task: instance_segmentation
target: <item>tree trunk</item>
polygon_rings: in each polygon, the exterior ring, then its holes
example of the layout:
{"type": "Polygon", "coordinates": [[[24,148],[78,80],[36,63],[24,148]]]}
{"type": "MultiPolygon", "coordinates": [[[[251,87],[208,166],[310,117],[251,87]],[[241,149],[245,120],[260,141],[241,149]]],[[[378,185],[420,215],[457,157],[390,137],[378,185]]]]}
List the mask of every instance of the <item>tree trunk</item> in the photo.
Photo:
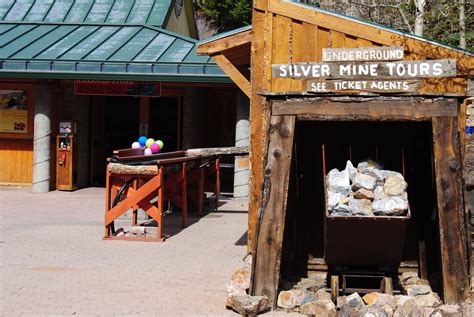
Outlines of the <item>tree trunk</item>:
{"type": "Polygon", "coordinates": [[[415,26],[414,31],[415,35],[422,36],[423,36],[424,19],[425,13],[426,0],[415,0],[416,13],[415,22],[415,26]]]}
{"type": "Polygon", "coordinates": [[[459,45],[460,47],[465,49],[466,47],[466,33],[465,18],[466,20],[465,13],[465,0],[459,0],[459,28],[460,26],[459,35],[460,36],[459,45]]]}

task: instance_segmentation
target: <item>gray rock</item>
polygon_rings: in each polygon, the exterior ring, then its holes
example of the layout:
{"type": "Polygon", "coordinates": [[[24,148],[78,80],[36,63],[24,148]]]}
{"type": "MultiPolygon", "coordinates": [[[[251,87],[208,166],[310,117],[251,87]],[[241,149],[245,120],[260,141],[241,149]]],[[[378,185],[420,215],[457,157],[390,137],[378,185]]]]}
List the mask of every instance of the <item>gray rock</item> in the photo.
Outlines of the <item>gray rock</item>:
{"type": "Polygon", "coordinates": [[[387,294],[375,292],[371,292],[362,297],[363,301],[369,306],[376,306],[380,307],[386,305],[391,306],[392,310],[396,309],[397,305],[397,301],[394,296],[387,294]]]}
{"type": "Polygon", "coordinates": [[[367,311],[364,315],[364,317],[390,317],[393,315],[393,311],[391,307],[389,305],[386,309],[385,307],[371,306],[373,307],[368,307],[367,311]]]}
{"type": "Polygon", "coordinates": [[[368,309],[367,306],[356,307],[352,307],[346,304],[344,305],[342,305],[339,312],[339,317],[362,317],[366,314],[368,309]]]}
{"type": "Polygon", "coordinates": [[[317,300],[305,304],[300,307],[300,313],[303,314],[312,316],[325,317],[335,317],[336,315],[336,308],[334,304],[331,300],[317,300]]]}
{"type": "Polygon", "coordinates": [[[339,203],[341,199],[342,198],[347,196],[337,192],[327,191],[327,207],[329,210],[333,210],[339,203]]]}
{"type": "Polygon", "coordinates": [[[342,306],[347,305],[347,296],[338,296],[336,301],[336,305],[339,310],[342,306]]]}
{"type": "Polygon", "coordinates": [[[313,292],[315,292],[322,288],[326,288],[326,283],[325,278],[318,278],[314,277],[316,278],[303,278],[295,285],[294,289],[307,290],[313,292]]]}
{"type": "Polygon", "coordinates": [[[345,170],[348,172],[351,182],[354,178],[357,173],[357,169],[353,166],[352,162],[348,160],[346,164],[345,170]]]}
{"type": "Polygon", "coordinates": [[[413,272],[409,271],[411,272],[403,272],[399,280],[402,285],[406,285],[407,280],[408,280],[414,277],[419,278],[417,272],[413,272]]]}
{"type": "Polygon", "coordinates": [[[377,180],[375,177],[361,173],[357,173],[354,178],[353,185],[352,183],[352,188],[355,190],[362,188],[372,191],[374,190],[376,186],[377,180]]]}
{"type": "Polygon", "coordinates": [[[350,198],[349,201],[349,208],[352,214],[355,215],[369,216],[373,216],[372,205],[371,201],[367,199],[358,199],[350,198]]]}
{"type": "Polygon", "coordinates": [[[413,285],[406,285],[405,290],[408,296],[412,296],[425,295],[431,293],[432,291],[430,286],[425,284],[426,285],[411,284],[413,285]]]}
{"type": "Polygon", "coordinates": [[[380,182],[382,185],[384,181],[384,175],[381,170],[374,168],[368,168],[363,171],[361,171],[362,173],[373,177],[377,179],[377,182],[380,182]]]}
{"type": "Polygon", "coordinates": [[[375,197],[373,192],[363,188],[360,188],[362,189],[358,189],[355,193],[354,191],[354,198],[359,199],[365,199],[374,200],[375,197]]]}
{"type": "Polygon", "coordinates": [[[316,300],[331,300],[331,293],[328,292],[323,289],[321,289],[317,291],[315,295],[316,295],[316,300]]]}
{"type": "Polygon", "coordinates": [[[243,295],[247,295],[247,294],[246,290],[241,287],[241,286],[236,284],[236,283],[232,281],[227,284],[226,289],[228,296],[228,297],[235,296],[243,295]]]}
{"type": "Polygon", "coordinates": [[[463,317],[462,308],[457,305],[441,305],[443,306],[439,306],[435,311],[435,313],[440,313],[438,314],[442,317],[463,317]]]}
{"type": "Polygon", "coordinates": [[[365,303],[357,292],[353,293],[353,294],[346,296],[347,305],[351,307],[361,307],[365,306],[365,303]]]}
{"type": "Polygon", "coordinates": [[[414,299],[412,296],[402,295],[396,295],[395,297],[394,295],[396,302],[396,307],[400,307],[404,305],[407,301],[411,300],[415,300],[414,299]]]}
{"type": "Polygon", "coordinates": [[[382,168],[382,167],[378,162],[369,159],[369,160],[364,161],[360,162],[357,166],[357,169],[362,172],[366,171],[368,169],[376,169],[381,170],[382,168]]]}
{"type": "Polygon", "coordinates": [[[395,174],[389,176],[385,178],[384,187],[384,193],[390,196],[399,196],[405,193],[406,189],[408,185],[401,174],[395,174]]]}
{"type": "Polygon", "coordinates": [[[292,289],[288,291],[283,291],[279,293],[277,303],[278,306],[285,309],[292,309],[296,307],[301,305],[303,301],[306,296],[306,292],[303,291],[299,289],[292,289]]]}
{"type": "Polygon", "coordinates": [[[400,196],[395,196],[393,197],[387,197],[380,199],[375,199],[372,206],[373,208],[373,212],[377,215],[393,216],[400,215],[404,214],[408,209],[408,201],[404,199],[400,196]]]}
{"type": "Polygon", "coordinates": [[[242,315],[255,315],[265,310],[268,306],[268,298],[264,296],[237,295],[239,296],[232,296],[228,298],[226,305],[227,307],[231,308],[237,312],[242,315]]]}
{"type": "Polygon", "coordinates": [[[474,304],[470,303],[463,303],[462,306],[463,316],[474,316],[474,304]]]}
{"type": "Polygon", "coordinates": [[[403,304],[396,309],[394,313],[394,317],[401,317],[416,316],[418,315],[414,314],[419,308],[414,299],[410,298],[411,299],[405,300],[403,304]]]}
{"type": "Polygon", "coordinates": [[[347,217],[347,215],[351,215],[351,211],[348,205],[344,204],[338,204],[337,206],[333,208],[333,215],[334,213],[345,214],[347,217]]]}
{"type": "Polygon", "coordinates": [[[328,191],[330,191],[340,193],[347,196],[350,192],[350,183],[349,174],[347,170],[340,171],[340,172],[336,169],[332,169],[328,174],[327,179],[327,183],[328,191]]]}
{"type": "Polygon", "coordinates": [[[376,186],[376,187],[374,191],[374,199],[379,200],[386,197],[386,196],[383,189],[383,185],[381,186],[376,186]]]}
{"type": "Polygon", "coordinates": [[[317,297],[315,293],[307,291],[305,291],[305,295],[301,303],[301,307],[303,305],[317,300],[317,297]]]}
{"type": "Polygon", "coordinates": [[[415,296],[414,300],[419,307],[435,307],[441,305],[442,303],[439,297],[436,293],[430,293],[428,294],[415,296]]]}

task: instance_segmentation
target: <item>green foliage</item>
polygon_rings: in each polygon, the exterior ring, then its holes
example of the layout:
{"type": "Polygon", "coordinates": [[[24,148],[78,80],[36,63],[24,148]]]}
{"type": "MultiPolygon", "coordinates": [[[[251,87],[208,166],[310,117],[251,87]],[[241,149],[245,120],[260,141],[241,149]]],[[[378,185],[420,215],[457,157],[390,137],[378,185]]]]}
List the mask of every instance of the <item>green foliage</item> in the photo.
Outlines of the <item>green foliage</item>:
{"type": "Polygon", "coordinates": [[[204,15],[211,19],[216,28],[221,32],[234,29],[242,26],[251,24],[252,6],[252,0],[204,0],[199,7],[202,11],[204,15]]]}

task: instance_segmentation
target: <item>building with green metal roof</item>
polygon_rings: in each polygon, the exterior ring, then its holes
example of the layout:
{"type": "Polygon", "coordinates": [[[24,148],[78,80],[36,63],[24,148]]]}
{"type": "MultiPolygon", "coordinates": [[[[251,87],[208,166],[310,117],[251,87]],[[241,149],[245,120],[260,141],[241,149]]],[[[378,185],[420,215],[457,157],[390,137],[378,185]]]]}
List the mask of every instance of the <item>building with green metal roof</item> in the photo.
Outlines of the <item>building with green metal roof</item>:
{"type": "Polygon", "coordinates": [[[55,138],[59,121],[72,120],[77,123],[78,169],[76,180],[80,187],[100,184],[104,181],[105,159],[113,149],[127,147],[141,134],[163,139],[169,151],[183,148],[234,145],[235,116],[238,90],[225,73],[207,56],[196,55],[198,36],[192,1],[152,0],[13,0],[0,2],[0,160],[12,163],[0,165],[0,184],[31,185],[41,184],[43,188],[54,187],[55,155],[55,138]],[[37,162],[46,160],[47,153],[39,154],[32,142],[42,133],[35,128],[45,123],[37,122],[39,112],[46,112],[50,132],[44,131],[51,144],[49,166],[37,162]],[[117,85],[132,85],[136,87],[150,87],[152,82],[155,96],[147,95],[150,91],[134,92],[135,96],[111,96],[110,90],[98,96],[92,85],[116,89],[117,85]],[[20,97],[25,100],[20,109],[9,109],[7,104],[20,97]],[[40,180],[34,169],[46,170],[50,171],[40,180]],[[24,173],[11,172],[22,166],[24,173]],[[229,129],[222,134],[215,131],[229,129]]]}

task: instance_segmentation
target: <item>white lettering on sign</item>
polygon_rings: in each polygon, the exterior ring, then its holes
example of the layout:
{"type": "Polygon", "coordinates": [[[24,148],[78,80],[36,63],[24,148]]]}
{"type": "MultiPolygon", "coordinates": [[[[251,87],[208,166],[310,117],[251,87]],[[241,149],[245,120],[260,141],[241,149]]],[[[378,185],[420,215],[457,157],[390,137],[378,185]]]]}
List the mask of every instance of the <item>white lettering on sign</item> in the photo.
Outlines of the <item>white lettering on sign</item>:
{"type": "Polygon", "coordinates": [[[404,53],[404,49],[401,45],[396,47],[381,47],[349,48],[323,48],[322,61],[325,62],[358,61],[392,61],[403,60],[404,53]]]}
{"type": "Polygon", "coordinates": [[[414,78],[447,77],[452,77],[456,76],[456,59],[446,59],[444,60],[414,61],[382,62],[375,62],[357,63],[351,62],[339,63],[308,63],[272,64],[272,77],[283,78],[307,79],[316,78],[338,79],[341,78],[362,78],[366,77],[373,78],[407,79],[414,78]]]}
{"type": "Polygon", "coordinates": [[[403,93],[416,91],[421,81],[417,80],[391,81],[389,80],[342,80],[324,81],[321,80],[317,81],[308,81],[307,88],[308,92],[325,93],[343,91],[355,91],[378,92],[396,92],[403,93]]]}

